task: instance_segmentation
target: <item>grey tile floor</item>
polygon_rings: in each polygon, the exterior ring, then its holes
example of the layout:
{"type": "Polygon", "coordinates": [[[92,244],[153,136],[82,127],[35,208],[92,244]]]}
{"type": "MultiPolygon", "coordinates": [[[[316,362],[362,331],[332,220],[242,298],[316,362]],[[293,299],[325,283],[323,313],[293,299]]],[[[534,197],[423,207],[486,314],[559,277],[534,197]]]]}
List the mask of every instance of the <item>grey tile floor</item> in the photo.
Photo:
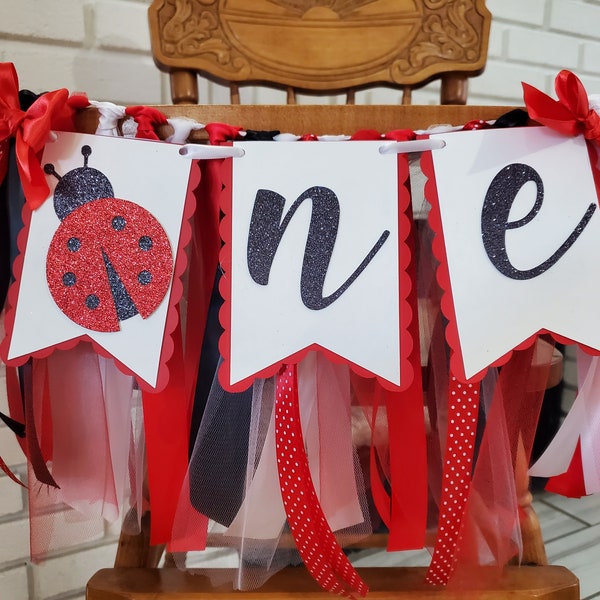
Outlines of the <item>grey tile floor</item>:
{"type": "Polygon", "coordinates": [[[575,573],[580,581],[581,598],[591,598],[600,597],[600,497],[595,496],[572,500],[545,493],[536,498],[535,505],[540,517],[549,563],[565,566],[575,573]]]}

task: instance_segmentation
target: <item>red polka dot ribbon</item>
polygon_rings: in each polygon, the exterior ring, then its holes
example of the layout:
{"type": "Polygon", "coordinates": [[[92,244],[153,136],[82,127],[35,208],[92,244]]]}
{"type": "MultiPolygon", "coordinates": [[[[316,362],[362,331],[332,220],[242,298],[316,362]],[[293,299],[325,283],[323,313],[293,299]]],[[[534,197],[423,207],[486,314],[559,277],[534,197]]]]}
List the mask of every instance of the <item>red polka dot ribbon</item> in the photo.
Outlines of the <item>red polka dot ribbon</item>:
{"type": "Polygon", "coordinates": [[[308,570],[316,581],[326,590],[342,596],[352,597],[353,592],[365,597],[368,587],[352,566],[334,536],[325,518],[313,485],[303,440],[300,418],[296,365],[287,365],[277,378],[275,408],[276,452],[281,493],[289,526],[300,555],[308,570]]]}
{"type": "Polygon", "coordinates": [[[451,375],[449,386],[447,440],[445,454],[438,532],[432,560],[426,576],[426,582],[436,585],[443,585],[447,584],[456,566],[461,538],[471,479],[479,399],[479,384],[462,383],[451,375]]]}

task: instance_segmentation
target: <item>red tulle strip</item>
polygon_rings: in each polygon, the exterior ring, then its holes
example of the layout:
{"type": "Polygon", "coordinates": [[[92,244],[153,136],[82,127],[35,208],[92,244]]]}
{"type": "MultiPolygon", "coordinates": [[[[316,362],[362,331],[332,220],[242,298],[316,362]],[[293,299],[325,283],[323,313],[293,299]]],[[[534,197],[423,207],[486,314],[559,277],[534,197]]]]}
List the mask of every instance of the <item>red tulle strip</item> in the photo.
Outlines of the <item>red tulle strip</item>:
{"type": "Polygon", "coordinates": [[[501,568],[522,551],[520,521],[523,507],[519,507],[519,500],[528,496],[529,479],[528,468],[553,353],[553,344],[541,341],[526,349],[515,351],[508,362],[501,369],[493,394],[492,404],[487,415],[485,433],[479,450],[469,499],[467,524],[460,550],[459,568],[483,564],[497,567],[496,576],[500,576],[501,568]]]}
{"type": "MultiPolygon", "coordinates": [[[[119,515],[117,496],[113,472],[103,386],[98,356],[89,343],[80,343],[73,350],[55,351],[46,359],[49,395],[52,413],[53,439],[52,473],[61,488],[63,501],[84,515],[104,518],[114,522],[119,515]]],[[[36,376],[34,371],[34,386],[36,386],[36,376]]]]}

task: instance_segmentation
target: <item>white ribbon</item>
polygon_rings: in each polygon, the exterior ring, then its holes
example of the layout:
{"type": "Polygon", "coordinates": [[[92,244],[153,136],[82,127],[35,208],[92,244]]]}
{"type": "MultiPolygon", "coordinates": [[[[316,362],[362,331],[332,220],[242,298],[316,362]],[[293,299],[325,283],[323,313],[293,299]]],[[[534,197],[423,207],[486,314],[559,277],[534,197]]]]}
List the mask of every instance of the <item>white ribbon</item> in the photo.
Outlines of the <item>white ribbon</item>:
{"type": "Polygon", "coordinates": [[[563,424],[545,452],[531,468],[529,472],[531,476],[548,477],[562,474],[567,471],[579,440],[581,444],[581,453],[586,495],[600,492],[600,470],[599,466],[600,452],[600,357],[587,355],[578,348],[578,368],[579,390],[576,399],[563,424]]]}
{"type": "Polygon", "coordinates": [[[119,137],[118,125],[119,121],[125,117],[125,107],[111,102],[90,100],[90,104],[96,108],[99,114],[99,122],[95,133],[98,135],[102,135],[115,137],[119,137]]]}

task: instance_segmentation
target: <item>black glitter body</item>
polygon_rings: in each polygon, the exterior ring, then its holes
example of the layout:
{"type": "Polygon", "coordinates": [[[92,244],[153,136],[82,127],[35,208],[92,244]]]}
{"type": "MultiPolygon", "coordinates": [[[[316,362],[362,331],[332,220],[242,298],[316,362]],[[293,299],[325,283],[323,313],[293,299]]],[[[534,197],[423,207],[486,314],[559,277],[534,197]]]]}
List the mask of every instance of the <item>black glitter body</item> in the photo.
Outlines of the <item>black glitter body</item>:
{"type": "Polygon", "coordinates": [[[302,193],[292,205],[282,220],[285,198],[274,191],[262,189],[257,191],[249,229],[247,252],[247,262],[250,274],[254,281],[261,285],[267,285],[271,268],[277,249],[290,222],[300,205],[306,200],[312,200],[311,219],[306,244],[301,275],[300,290],[303,305],[312,310],[324,309],[340,297],[364,270],[378,252],[389,236],[390,232],[385,230],[364,259],[340,287],[328,296],[323,296],[324,284],[337,236],[340,213],[340,206],[336,194],[328,188],[321,186],[314,186],[302,193]]]}
{"type": "Polygon", "coordinates": [[[516,268],[511,262],[506,249],[506,231],[522,227],[532,221],[539,212],[542,206],[544,195],[543,183],[537,171],[527,164],[513,163],[502,169],[493,179],[487,191],[482,210],[481,219],[482,240],[487,254],[494,267],[505,276],[518,280],[527,280],[537,277],[550,268],[566,253],[586,227],[596,208],[596,204],[590,204],[584,215],[570,235],[550,257],[535,267],[523,270],[516,268]],[[532,208],[523,218],[513,221],[509,220],[511,208],[521,188],[530,181],[536,184],[536,199],[532,208]]]}

